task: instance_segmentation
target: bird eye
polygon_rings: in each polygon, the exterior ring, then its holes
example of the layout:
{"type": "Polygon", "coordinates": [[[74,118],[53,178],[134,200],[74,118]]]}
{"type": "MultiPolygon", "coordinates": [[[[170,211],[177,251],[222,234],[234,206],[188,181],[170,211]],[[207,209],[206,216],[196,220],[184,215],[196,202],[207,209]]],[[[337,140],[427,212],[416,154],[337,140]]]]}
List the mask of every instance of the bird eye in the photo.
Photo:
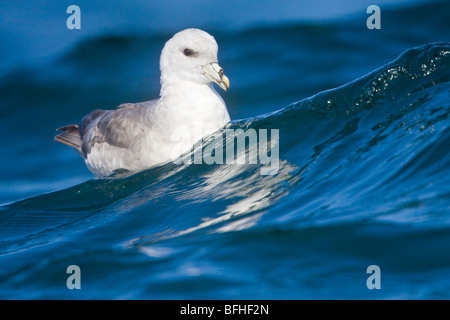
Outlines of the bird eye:
{"type": "Polygon", "coordinates": [[[185,56],[191,56],[193,54],[193,50],[192,50],[188,48],[185,48],[183,52],[185,56]]]}

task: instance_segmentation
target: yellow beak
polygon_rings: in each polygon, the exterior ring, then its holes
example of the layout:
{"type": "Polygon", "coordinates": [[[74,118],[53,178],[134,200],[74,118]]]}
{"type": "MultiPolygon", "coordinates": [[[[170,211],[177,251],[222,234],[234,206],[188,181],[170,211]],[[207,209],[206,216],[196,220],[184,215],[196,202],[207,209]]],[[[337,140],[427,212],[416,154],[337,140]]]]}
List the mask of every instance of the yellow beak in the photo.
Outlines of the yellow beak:
{"type": "Polygon", "coordinates": [[[228,77],[224,75],[223,70],[217,63],[212,63],[206,65],[202,67],[205,72],[204,74],[207,78],[216,83],[224,90],[227,91],[230,85],[228,77]]]}

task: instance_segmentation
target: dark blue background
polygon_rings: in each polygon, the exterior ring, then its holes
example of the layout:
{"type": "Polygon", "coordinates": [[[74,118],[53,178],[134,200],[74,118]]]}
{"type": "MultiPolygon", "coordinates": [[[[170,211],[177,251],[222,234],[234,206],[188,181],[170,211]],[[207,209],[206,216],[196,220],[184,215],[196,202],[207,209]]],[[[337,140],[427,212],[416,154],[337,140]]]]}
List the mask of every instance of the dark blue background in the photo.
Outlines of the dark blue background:
{"type": "MultiPolygon", "coordinates": [[[[233,120],[248,121],[324,91],[342,86],[388,64],[407,49],[435,41],[450,41],[449,2],[443,1],[230,1],[138,1],[3,1],[0,15],[0,146],[2,153],[0,172],[0,203],[5,204],[0,211],[0,298],[233,298],[237,299],[258,298],[448,298],[448,218],[448,117],[448,74],[443,73],[440,85],[423,92],[406,81],[393,84],[392,105],[380,100],[379,112],[351,119],[334,115],[327,120],[308,112],[302,116],[261,117],[281,131],[281,152],[286,162],[279,177],[266,180],[249,172],[228,178],[219,168],[189,168],[176,175],[171,167],[148,172],[134,179],[117,182],[95,180],[75,151],[52,141],[57,127],[79,121],[83,115],[95,108],[111,109],[124,102],[139,102],[159,96],[159,54],[165,42],[177,31],[191,26],[211,32],[219,44],[219,62],[232,82],[229,92],[221,92],[233,120]],[[75,292],[65,288],[65,266],[79,264],[83,275],[82,290],[75,292]],[[367,265],[379,264],[383,273],[382,291],[370,291],[365,287],[367,265]],[[381,6],[381,30],[366,29],[367,7],[373,3],[381,6]],[[67,7],[73,3],[81,7],[81,30],[66,29],[67,7]],[[201,224],[235,210],[239,214],[229,222],[206,228],[201,224]],[[126,242],[142,237],[157,241],[129,247],[126,242]],[[417,90],[422,96],[402,97],[402,93],[417,90]],[[193,229],[185,235],[171,238],[175,233],[193,229]],[[422,161],[421,152],[433,155],[422,161]],[[375,126],[387,129],[379,133],[375,126]]],[[[350,106],[357,100],[350,96],[356,89],[345,88],[330,95],[332,101],[350,106]]]]}

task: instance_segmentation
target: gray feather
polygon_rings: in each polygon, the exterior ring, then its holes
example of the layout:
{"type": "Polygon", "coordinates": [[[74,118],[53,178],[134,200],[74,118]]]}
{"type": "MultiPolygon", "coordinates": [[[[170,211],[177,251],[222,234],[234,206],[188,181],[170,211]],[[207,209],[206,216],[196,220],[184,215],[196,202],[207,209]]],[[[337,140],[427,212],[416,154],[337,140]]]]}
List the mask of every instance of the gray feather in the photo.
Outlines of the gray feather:
{"type": "Polygon", "coordinates": [[[94,110],[82,118],[79,125],[70,125],[58,128],[64,132],[56,136],[55,140],[75,148],[85,159],[88,156],[95,144],[100,143],[107,143],[112,146],[120,148],[128,148],[142,131],[142,128],[146,126],[143,122],[147,108],[154,104],[156,100],[144,102],[135,104],[131,103],[121,104],[116,110],[102,110],[98,109],[94,110]]]}
{"type": "Polygon", "coordinates": [[[55,141],[68,145],[74,148],[83,156],[83,154],[81,148],[82,144],[82,140],[80,134],[78,125],[77,125],[71,124],[73,125],[69,125],[62,127],[58,128],[57,131],[65,131],[54,137],[55,141]]]}

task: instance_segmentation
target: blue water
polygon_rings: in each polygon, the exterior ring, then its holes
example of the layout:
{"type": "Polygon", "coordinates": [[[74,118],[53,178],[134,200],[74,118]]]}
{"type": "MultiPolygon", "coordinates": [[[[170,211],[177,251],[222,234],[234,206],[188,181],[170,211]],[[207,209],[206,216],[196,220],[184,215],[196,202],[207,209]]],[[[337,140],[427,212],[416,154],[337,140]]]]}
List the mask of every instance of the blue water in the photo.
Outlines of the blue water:
{"type": "MultiPolygon", "coordinates": [[[[219,60],[231,82],[230,91],[222,95],[234,120],[229,128],[279,129],[280,168],[277,175],[262,176],[259,165],[165,165],[129,176],[95,180],[75,151],[53,141],[55,127],[76,122],[93,108],[112,108],[123,102],[137,102],[155,98],[159,90],[158,58],[161,48],[173,31],[163,27],[145,32],[124,26],[120,31],[88,32],[68,45],[54,42],[49,52],[22,52],[16,57],[3,45],[3,55],[12,59],[3,61],[0,83],[0,130],[2,155],[0,175],[0,298],[39,299],[81,298],[132,299],[450,299],[450,130],[450,26],[448,2],[413,2],[400,6],[382,7],[382,30],[367,30],[365,11],[311,19],[280,14],[280,20],[242,19],[248,22],[217,26],[207,19],[197,25],[212,33],[220,45],[219,60]],[[68,265],[78,265],[81,270],[81,290],[68,290],[66,285],[68,265]],[[381,289],[368,290],[366,268],[375,264],[381,269],[381,289]]],[[[225,22],[232,16],[231,7],[223,6],[225,22]]],[[[5,37],[16,34],[12,25],[5,37]]]]}

